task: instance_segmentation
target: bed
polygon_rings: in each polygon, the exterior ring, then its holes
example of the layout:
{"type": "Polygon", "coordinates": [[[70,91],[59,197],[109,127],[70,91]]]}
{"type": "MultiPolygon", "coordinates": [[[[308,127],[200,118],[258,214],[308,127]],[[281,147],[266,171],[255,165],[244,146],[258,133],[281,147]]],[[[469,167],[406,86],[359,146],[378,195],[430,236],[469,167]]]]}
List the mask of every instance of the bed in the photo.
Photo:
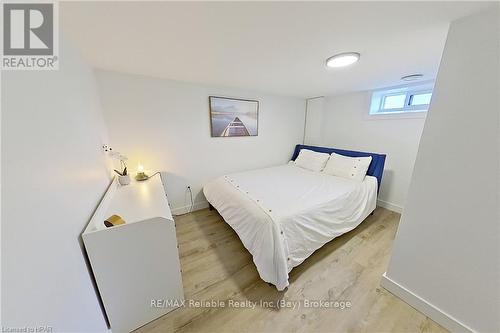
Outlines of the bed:
{"type": "Polygon", "coordinates": [[[322,246],[337,237],[355,228],[375,209],[378,191],[381,181],[386,155],[312,146],[297,145],[289,164],[222,176],[206,184],[203,189],[204,194],[210,204],[236,232],[247,250],[251,253],[261,279],[276,286],[277,290],[283,290],[289,285],[288,278],[289,272],[322,246]],[[293,163],[302,149],[306,149],[329,154],[334,152],[341,155],[353,157],[372,157],[366,176],[362,182],[355,182],[351,180],[299,168],[293,163]]]}

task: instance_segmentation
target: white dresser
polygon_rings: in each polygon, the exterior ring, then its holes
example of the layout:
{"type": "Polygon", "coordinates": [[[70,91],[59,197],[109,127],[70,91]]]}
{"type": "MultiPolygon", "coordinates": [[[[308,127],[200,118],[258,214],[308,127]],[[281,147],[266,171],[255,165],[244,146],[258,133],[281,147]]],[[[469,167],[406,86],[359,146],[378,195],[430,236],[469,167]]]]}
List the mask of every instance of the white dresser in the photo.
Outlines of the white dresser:
{"type": "Polygon", "coordinates": [[[124,186],[119,185],[116,178],[110,186],[90,222],[82,235],[83,240],[97,285],[99,293],[102,299],[112,332],[129,332],[174,309],[168,301],[179,301],[184,299],[175,227],[160,175],[156,175],[148,180],[140,182],[132,180],[130,185],[124,186]],[[103,221],[112,215],[119,215],[127,223],[107,228],[103,221]],[[164,302],[155,302],[160,299],[164,302]]]}

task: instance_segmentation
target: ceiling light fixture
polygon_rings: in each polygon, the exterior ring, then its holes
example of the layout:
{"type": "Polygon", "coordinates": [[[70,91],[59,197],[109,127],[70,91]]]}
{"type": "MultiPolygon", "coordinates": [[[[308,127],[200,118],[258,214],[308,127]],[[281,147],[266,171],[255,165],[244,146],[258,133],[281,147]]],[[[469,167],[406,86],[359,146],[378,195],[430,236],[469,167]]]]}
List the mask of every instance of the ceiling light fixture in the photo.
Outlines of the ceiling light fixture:
{"type": "Polygon", "coordinates": [[[354,52],[345,52],[347,53],[342,53],[335,55],[331,57],[326,60],[326,66],[332,68],[334,68],[345,67],[355,63],[359,60],[360,56],[360,53],[354,52]]]}
{"type": "Polygon", "coordinates": [[[414,81],[422,78],[423,76],[423,74],[410,74],[412,75],[408,75],[401,77],[401,80],[406,81],[414,81]]]}

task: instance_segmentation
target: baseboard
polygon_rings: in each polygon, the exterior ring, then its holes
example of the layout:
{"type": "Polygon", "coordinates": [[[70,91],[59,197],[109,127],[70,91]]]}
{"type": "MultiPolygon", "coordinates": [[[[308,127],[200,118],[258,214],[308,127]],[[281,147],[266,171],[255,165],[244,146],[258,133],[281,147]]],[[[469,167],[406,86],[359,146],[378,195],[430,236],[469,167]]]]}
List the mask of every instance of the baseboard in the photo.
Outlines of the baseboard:
{"type": "MultiPolygon", "coordinates": [[[[188,213],[191,207],[191,205],[188,205],[184,206],[172,208],[171,207],[172,215],[180,215],[188,213]]],[[[200,210],[206,208],[209,206],[207,201],[201,201],[199,202],[195,202],[193,205],[192,211],[195,211],[200,210]]]]}
{"type": "Polygon", "coordinates": [[[377,200],[377,205],[379,206],[387,209],[401,214],[403,211],[403,207],[380,199],[377,200]]]}
{"type": "Polygon", "coordinates": [[[409,290],[404,287],[390,278],[384,273],[382,277],[381,284],[384,288],[430,318],[439,324],[452,332],[459,332],[476,333],[473,329],[462,323],[458,320],[409,290]]]}

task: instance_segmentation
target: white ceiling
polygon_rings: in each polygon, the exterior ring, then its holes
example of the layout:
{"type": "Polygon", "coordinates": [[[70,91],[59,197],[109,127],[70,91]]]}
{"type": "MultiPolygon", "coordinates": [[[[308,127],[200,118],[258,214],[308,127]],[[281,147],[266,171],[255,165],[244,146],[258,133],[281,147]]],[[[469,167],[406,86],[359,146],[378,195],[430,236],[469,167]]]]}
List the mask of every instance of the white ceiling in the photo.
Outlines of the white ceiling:
{"type": "Polygon", "coordinates": [[[424,73],[424,79],[435,78],[450,21],[483,9],[490,4],[474,2],[317,2],[313,3],[301,2],[234,2],[230,3],[156,2],[61,2],[60,7],[60,30],[80,47],[85,57],[93,66],[105,69],[183,81],[240,88],[303,97],[335,94],[399,84],[401,76],[414,73],[424,73]],[[341,69],[326,69],[324,63],[329,56],[346,51],[361,52],[360,62],[350,67],[341,69]]]}

